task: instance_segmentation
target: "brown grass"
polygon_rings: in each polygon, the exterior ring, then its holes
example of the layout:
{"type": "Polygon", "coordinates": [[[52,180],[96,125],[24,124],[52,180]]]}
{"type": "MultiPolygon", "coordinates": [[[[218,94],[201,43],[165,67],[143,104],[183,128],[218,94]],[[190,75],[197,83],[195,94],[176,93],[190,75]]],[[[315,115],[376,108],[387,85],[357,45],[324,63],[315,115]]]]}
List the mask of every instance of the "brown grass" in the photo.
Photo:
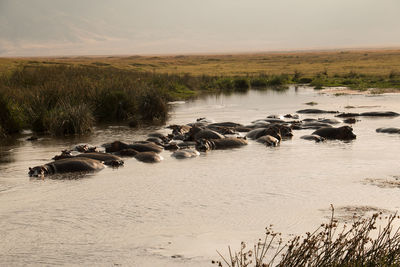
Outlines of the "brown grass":
{"type": "Polygon", "coordinates": [[[389,75],[400,71],[400,50],[359,50],[355,51],[340,51],[306,52],[267,53],[253,54],[217,55],[188,55],[166,56],[110,56],[88,57],[63,57],[41,58],[0,58],[0,71],[8,71],[20,65],[81,65],[101,67],[113,67],[132,70],[165,73],[189,73],[193,75],[242,75],[259,73],[276,74],[288,73],[292,74],[298,72],[305,76],[314,76],[319,73],[336,74],[345,74],[351,72],[361,73],[369,75],[389,75]]]}

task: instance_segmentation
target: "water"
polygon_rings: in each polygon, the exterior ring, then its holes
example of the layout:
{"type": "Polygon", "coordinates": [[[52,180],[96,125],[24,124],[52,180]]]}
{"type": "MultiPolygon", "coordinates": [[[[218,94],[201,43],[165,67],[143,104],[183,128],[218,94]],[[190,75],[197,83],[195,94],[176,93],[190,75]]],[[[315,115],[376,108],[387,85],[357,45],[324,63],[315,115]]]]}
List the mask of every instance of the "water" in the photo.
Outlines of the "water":
{"type": "MultiPolygon", "coordinates": [[[[399,189],[376,185],[366,182],[365,178],[391,179],[399,173],[400,136],[376,133],[375,129],[381,127],[400,127],[400,118],[362,118],[353,126],[357,139],[351,142],[331,141],[323,143],[316,143],[300,139],[301,135],[310,134],[312,130],[295,131],[293,139],[284,142],[278,148],[269,148],[251,141],[248,146],[236,150],[213,151],[194,159],[180,160],[171,157],[168,151],[161,153],[165,159],[161,164],[146,164],[127,158],[124,167],[117,169],[107,168],[101,172],[78,179],[42,180],[30,179],[27,174],[28,167],[46,163],[63,149],[82,142],[96,145],[115,140],[131,141],[144,139],[148,132],[158,130],[165,133],[169,130],[159,127],[137,130],[121,127],[98,128],[92,136],[72,139],[60,139],[44,138],[35,142],[24,141],[27,136],[5,141],[0,150],[0,266],[44,265],[117,266],[211,266],[211,259],[218,259],[215,250],[225,251],[228,245],[238,246],[242,240],[251,243],[263,236],[264,228],[270,224],[284,235],[302,233],[312,230],[329,215],[329,206],[333,203],[340,214],[340,207],[369,210],[373,208],[394,211],[399,209],[400,198],[399,189]]],[[[186,124],[202,116],[217,121],[232,121],[246,124],[273,114],[288,114],[307,107],[304,103],[312,101],[319,103],[317,108],[353,112],[384,110],[400,112],[400,95],[365,96],[361,95],[343,96],[321,95],[309,88],[292,88],[283,93],[252,91],[245,95],[213,96],[176,106],[168,124],[186,124]],[[359,106],[351,110],[344,107],[359,106]]],[[[300,116],[302,118],[334,117],[329,114],[300,116]]]]}

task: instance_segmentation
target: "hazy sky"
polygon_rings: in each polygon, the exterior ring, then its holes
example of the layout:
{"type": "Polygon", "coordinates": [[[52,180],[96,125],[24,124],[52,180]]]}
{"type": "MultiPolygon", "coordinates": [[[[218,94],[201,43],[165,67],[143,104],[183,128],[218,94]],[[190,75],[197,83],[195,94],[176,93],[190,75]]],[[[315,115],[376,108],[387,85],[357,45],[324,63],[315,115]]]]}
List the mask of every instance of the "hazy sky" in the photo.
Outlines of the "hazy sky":
{"type": "Polygon", "coordinates": [[[216,0],[55,0],[0,0],[0,56],[84,55],[127,54],[208,53],[255,52],[281,50],[367,47],[400,47],[400,0],[216,0]]]}

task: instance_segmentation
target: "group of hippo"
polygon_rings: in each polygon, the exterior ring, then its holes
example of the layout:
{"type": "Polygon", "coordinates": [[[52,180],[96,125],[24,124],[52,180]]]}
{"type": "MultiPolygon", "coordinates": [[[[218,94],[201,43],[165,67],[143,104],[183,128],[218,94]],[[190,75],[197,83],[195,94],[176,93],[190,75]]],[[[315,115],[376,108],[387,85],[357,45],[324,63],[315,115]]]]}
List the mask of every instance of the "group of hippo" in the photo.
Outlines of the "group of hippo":
{"type": "MultiPolygon", "coordinates": [[[[101,149],[84,145],[80,145],[71,150],[64,150],[61,154],[54,157],[52,162],[39,166],[29,168],[29,176],[41,177],[57,173],[80,172],[91,172],[103,169],[106,165],[116,167],[124,164],[123,157],[133,157],[142,162],[149,163],[159,162],[163,159],[159,154],[164,150],[172,151],[171,156],[179,159],[196,157],[202,152],[217,149],[224,149],[237,148],[247,145],[249,139],[254,140],[267,146],[278,146],[282,141],[292,138],[294,130],[311,129],[316,130],[310,135],[302,135],[302,139],[320,142],[327,139],[346,140],[357,139],[351,126],[347,125],[339,127],[333,126],[342,123],[351,124],[356,122],[358,117],[390,117],[399,116],[400,114],[392,112],[341,113],[334,111],[315,109],[303,109],[294,114],[288,114],[283,116],[271,115],[264,119],[253,121],[249,126],[231,122],[216,123],[200,117],[196,122],[183,125],[170,125],[166,127],[173,131],[167,135],[159,133],[150,133],[145,141],[138,141],[130,144],[119,141],[103,144],[101,149]],[[307,118],[300,120],[299,114],[337,114],[335,117],[346,118],[342,121],[337,119],[321,119],[307,118]]],[[[395,133],[400,133],[400,128],[379,128],[376,132],[395,133]]]]}

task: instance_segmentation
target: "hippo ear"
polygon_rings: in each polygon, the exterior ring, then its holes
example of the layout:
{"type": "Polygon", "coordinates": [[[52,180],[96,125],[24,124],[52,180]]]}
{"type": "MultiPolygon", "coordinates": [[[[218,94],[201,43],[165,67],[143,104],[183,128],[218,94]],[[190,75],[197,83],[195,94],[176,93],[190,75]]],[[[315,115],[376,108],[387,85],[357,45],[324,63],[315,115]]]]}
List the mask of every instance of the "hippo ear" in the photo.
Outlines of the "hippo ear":
{"type": "Polygon", "coordinates": [[[29,171],[33,171],[31,167],[29,167],[29,171]]]}

